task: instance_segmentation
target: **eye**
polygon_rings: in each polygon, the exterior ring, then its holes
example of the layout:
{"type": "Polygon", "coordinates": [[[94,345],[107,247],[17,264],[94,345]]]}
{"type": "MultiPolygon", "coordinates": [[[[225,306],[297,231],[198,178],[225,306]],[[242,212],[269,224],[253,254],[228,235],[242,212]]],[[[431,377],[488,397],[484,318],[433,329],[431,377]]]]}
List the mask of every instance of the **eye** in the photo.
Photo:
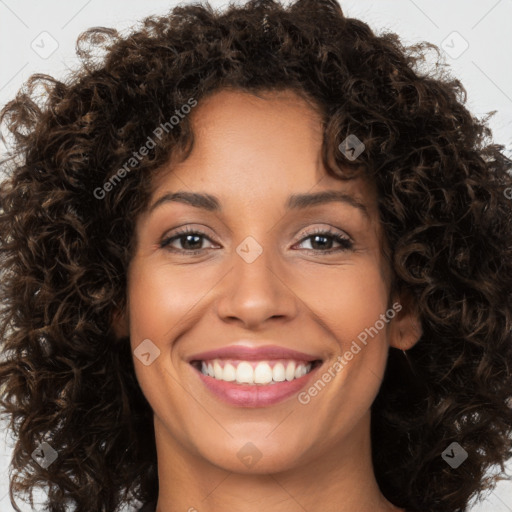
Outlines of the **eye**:
{"type": "Polygon", "coordinates": [[[209,237],[203,232],[189,228],[182,228],[177,231],[170,237],[165,238],[161,241],[160,246],[162,248],[166,248],[174,252],[180,252],[193,255],[201,253],[205,248],[201,248],[204,239],[211,241],[209,237]],[[183,247],[177,248],[172,245],[174,242],[178,242],[183,247]]]}
{"type": "Polygon", "coordinates": [[[307,236],[303,238],[299,244],[309,240],[311,248],[305,248],[309,251],[330,253],[349,250],[353,248],[353,243],[350,238],[337,232],[331,230],[329,229],[319,228],[306,234],[307,236]],[[341,246],[333,249],[332,245],[333,241],[341,246]]]}

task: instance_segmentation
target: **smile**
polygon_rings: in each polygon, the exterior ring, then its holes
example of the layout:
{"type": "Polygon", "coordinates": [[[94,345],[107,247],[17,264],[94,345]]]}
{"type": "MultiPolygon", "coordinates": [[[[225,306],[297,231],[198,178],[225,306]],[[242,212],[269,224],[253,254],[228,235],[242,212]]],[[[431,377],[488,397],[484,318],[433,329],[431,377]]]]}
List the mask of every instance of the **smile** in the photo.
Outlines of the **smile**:
{"type": "Polygon", "coordinates": [[[280,382],[291,381],[298,379],[306,375],[322,361],[317,360],[312,362],[308,362],[292,360],[285,360],[257,361],[212,359],[214,360],[193,361],[192,364],[204,375],[221,381],[252,385],[274,385],[280,382]]]}
{"type": "Polygon", "coordinates": [[[207,351],[190,355],[186,359],[199,381],[200,386],[204,389],[215,399],[233,406],[254,408],[271,406],[295,395],[303,389],[325,361],[319,353],[307,353],[270,343],[256,346],[249,340],[239,340],[233,344],[207,351]]]}

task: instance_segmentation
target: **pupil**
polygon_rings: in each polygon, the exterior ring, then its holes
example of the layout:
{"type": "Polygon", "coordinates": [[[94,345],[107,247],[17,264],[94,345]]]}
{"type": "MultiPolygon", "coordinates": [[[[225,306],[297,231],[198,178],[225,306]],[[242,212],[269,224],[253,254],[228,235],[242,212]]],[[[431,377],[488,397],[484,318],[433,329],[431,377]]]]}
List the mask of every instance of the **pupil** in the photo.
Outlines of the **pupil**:
{"type": "MultiPolygon", "coordinates": [[[[317,245],[317,240],[320,239],[326,240],[329,238],[321,235],[316,235],[313,237],[312,246],[313,248],[317,248],[315,246],[316,243],[317,245]]],[[[320,243],[320,248],[325,248],[326,244],[324,243],[325,244],[320,243]]],[[[329,245],[329,242],[327,242],[327,245],[329,245]]],[[[328,248],[330,248],[329,246],[328,248]]]]}
{"type": "MultiPolygon", "coordinates": [[[[200,237],[196,235],[185,235],[185,249],[194,249],[198,248],[197,246],[193,247],[187,247],[187,246],[189,243],[189,239],[191,238],[195,238],[196,240],[195,244],[197,244],[199,240],[199,246],[201,245],[200,242],[200,237]]],[[[194,243],[193,241],[192,244],[194,243]]]]}

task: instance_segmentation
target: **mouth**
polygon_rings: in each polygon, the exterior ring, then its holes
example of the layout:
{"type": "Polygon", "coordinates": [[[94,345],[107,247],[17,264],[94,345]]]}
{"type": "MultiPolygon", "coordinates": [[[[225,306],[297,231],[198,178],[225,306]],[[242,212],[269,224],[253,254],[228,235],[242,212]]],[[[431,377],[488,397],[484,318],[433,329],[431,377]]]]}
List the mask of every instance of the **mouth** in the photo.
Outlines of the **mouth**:
{"type": "Polygon", "coordinates": [[[289,359],[267,360],[256,361],[252,360],[226,359],[215,358],[207,360],[193,360],[189,363],[203,375],[221,381],[244,385],[258,386],[273,385],[285,381],[290,382],[300,378],[308,374],[323,363],[320,359],[308,361],[289,359]]]}
{"type": "Polygon", "coordinates": [[[267,407],[278,403],[296,394],[307,385],[324,361],[320,357],[273,345],[269,345],[261,347],[254,347],[243,345],[233,345],[219,349],[193,355],[187,361],[202,384],[213,396],[225,403],[240,407],[267,407]]]}

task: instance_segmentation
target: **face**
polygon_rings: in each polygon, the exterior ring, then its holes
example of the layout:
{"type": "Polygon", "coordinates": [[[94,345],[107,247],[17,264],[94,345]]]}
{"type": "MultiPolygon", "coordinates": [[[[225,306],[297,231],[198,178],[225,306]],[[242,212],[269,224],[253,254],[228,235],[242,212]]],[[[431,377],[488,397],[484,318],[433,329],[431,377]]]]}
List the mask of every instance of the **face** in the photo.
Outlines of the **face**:
{"type": "Polygon", "coordinates": [[[417,337],[408,327],[412,319],[390,294],[390,270],[381,252],[382,230],[378,219],[376,187],[360,178],[346,182],[327,175],[321,161],[321,118],[309,104],[290,91],[257,96],[225,89],[204,100],[190,113],[195,145],[188,159],[167,166],[155,179],[151,202],[136,224],[136,248],[128,274],[128,307],[124,325],[135,353],[146,352],[144,365],[137,356],[133,356],[138,381],[153,410],[158,443],[186,452],[190,457],[231,471],[263,473],[294,468],[359,441],[361,425],[368,425],[370,407],[380,387],[390,345],[408,348],[417,337]]]}

